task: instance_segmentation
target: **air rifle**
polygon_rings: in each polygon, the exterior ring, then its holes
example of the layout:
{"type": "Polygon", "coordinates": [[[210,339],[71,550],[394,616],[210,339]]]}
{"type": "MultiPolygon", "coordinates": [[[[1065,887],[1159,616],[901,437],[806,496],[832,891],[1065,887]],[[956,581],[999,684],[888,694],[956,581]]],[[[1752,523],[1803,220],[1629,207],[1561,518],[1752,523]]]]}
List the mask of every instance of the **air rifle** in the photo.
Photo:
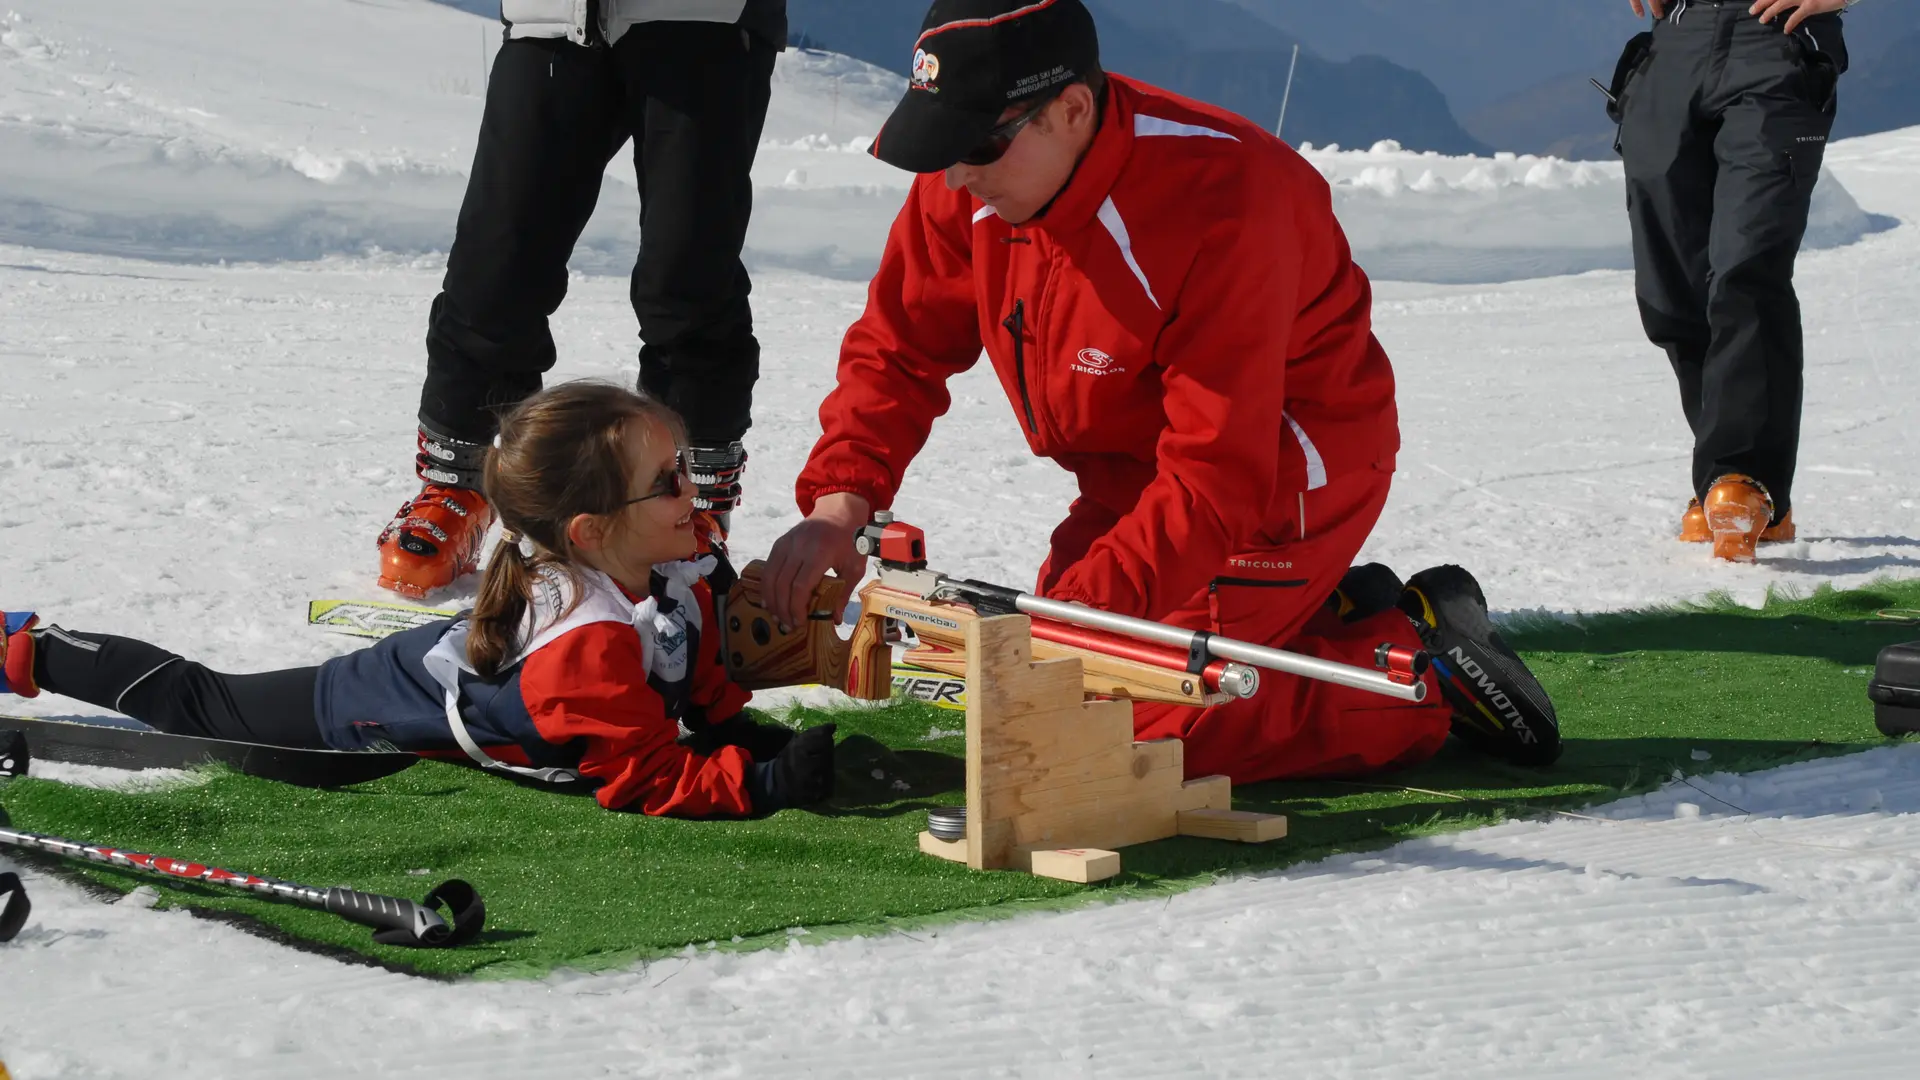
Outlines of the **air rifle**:
{"type": "Polygon", "coordinates": [[[1406,701],[1421,702],[1428,691],[1421,677],[1430,664],[1425,652],[1383,643],[1376,652],[1374,671],[1221,636],[1048,599],[998,585],[950,577],[927,568],[925,532],[882,511],[856,535],[856,550],[879,561],[879,578],[860,589],[860,611],[845,668],[845,690],[851,697],[881,701],[891,695],[892,645],[905,639],[901,627],[909,627],[919,643],[903,657],[906,664],[965,677],[965,623],[983,617],[1019,613],[1032,617],[1033,658],[1075,657],[1082,661],[1087,693],[1114,698],[1202,706],[1253,696],[1259,688],[1261,669],[1326,681],[1406,701]]]}

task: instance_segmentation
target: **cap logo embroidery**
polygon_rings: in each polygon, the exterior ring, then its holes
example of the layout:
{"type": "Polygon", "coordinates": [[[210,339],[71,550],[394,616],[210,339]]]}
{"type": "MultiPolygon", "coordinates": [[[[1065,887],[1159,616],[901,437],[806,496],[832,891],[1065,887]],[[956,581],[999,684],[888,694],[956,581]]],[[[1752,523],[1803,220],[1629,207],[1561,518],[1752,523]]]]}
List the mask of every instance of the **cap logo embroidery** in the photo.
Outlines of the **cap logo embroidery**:
{"type": "Polygon", "coordinates": [[[1016,81],[1013,88],[1007,92],[1007,99],[1012,100],[1033,95],[1058,85],[1072,81],[1078,77],[1077,73],[1066,65],[1057,65],[1046,71],[1021,78],[1016,81]]]}
{"type": "Polygon", "coordinates": [[[922,49],[917,49],[914,55],[912,70],[912,81],[915,88],[924,89],[933,89],[932,85],[938,78],[940,71],[940,62],[937,56],[922,49]]]}

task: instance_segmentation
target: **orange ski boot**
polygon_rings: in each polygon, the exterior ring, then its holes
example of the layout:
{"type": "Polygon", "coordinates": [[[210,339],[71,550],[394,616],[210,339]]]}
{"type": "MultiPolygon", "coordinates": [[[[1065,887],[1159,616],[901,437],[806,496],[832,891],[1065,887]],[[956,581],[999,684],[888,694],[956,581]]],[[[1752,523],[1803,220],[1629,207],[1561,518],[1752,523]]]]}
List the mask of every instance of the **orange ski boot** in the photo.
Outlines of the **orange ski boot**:
{"type": "Polygon", "coordinates": [[[481,546],[494,517],[490,504],[480,492],[428,483],[421,493],[403,505],[380,535],[381,568],[379,586],[421,600],[431,591],[451,585],[457,579],[476,570],[481,546]]]}
{"type": "Polygon", "coordinates": [[[38,622],[37,614],[30,612],[0,612],[0,694],[11,694],[27,698],[35,697],[40,692],[33,675],[35,642],[31,634],[38,622]]]}
{"type": "MultiPolygon", "coordinates": [[[[1691,499],[1683,515],[1678,540],[1688,543],[1710,543],[1713,539],[1713,534],[1707,523],[1706,513],[1697,499],[1691,499]]],[[[1790,542],[1796,539],[1797,533],[1791,509],[1763,531],[1759,539],[1760,543],[1790,542]]]]}
{"type": "Polygon", "coordinates": [[[1756,544],[1768,529],[1773,510],[1773,500],[1763,485],[1749,477],[1738,474],[1730,474],[1715,481],[1701,505],[1712,541],[1714,558],[1740,562],[1754,562],[1756,544]]]}
{"type": "Polygon", "coordinates": [[[477,569],[480,548],[495,516],[481,489],[489,447],[483,443],[462,440],[433,431],[423,418],[417,436],[416,472],[424,486],[419,494],[402,506],[380,535],[381,566],[379,585],[417,600],[477,569]]]}

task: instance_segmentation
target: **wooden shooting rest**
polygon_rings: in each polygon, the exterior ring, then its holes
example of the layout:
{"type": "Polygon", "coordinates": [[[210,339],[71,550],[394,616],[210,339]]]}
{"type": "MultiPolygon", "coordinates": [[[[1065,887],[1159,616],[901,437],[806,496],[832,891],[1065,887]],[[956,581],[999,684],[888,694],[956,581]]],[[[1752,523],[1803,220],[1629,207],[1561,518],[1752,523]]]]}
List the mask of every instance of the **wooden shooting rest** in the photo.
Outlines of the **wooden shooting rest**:
{"type": "MultiPolygon", "coordinates": [[[[1231,810],[1231,782],[1223,775],[1184,781],[1183,744],[1176,739],[1135,742],[1130,698],[1198,705],[1213,703],[1161,669],[1124,670],[1131,662],[1034,639],[1028,615],[982,616],[962,605],[933,602],[873,582],[861,590],[862,616],[851,641],[842,641],[827,622],[783,636],[772,626],[764,651],[787,661],[771,676],[789,682],[741,682],[749,688],[816,680],[796,676],[802,663],[815,663],[820,683],[844,672],[846,692],[857,698],[884,700],[891,695],[892,649],[883,629],[889,617],[912,624],[923,645],[907,654],[907,663],[963,675],[966,680],[966,839],[947,841],[922,831],[918,843],[922,852],[982,870],[1012,869],[1084,884],[1119,874],[1121,847],[1180,835],[1259,843],[1286,836],[1286,817],[1231,810]]],[[[749,632],[759,604],[759,562],[748,565],[728,604],[729,651],[733,650],[736,617],[749,632]]],[[[839,612],[846,587],[830,581],[815,598],[815,609],[839,612]]]]}

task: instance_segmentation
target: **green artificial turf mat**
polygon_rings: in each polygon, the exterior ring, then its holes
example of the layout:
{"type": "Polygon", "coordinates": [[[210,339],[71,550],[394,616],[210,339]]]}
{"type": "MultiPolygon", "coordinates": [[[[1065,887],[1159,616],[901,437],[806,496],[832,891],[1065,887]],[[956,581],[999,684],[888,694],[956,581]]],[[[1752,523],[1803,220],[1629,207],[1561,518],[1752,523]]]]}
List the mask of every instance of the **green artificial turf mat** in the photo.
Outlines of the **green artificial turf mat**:
{"type": "Polygon", "coordinates": [[[321,886],[338,884],[417,899],[434,883],[455,876],[475,884],[489,905],[487,934],[461,950],[419,951],[373,945],[366,931],[328,915],[232,893],[96,867],[61,870],[117,892],[149,884],[169,903],[229,914],[295,942],[425,974],[524,977],[563,967],[602,968],[697,947],[760,947],[804,928],[814,937],[1181,890],[1226,873],[1260,870],[1549,809],[1572,808],[1655,787],[1673,774],[1757,769],[1879,744],[1865,690],[1878,649],[1920,636],[1920,627],[1877,616],[1888,608],[1920,608],[1920,581],[1772,603],[1759,612],[1720,602],[1637,614],[1510,623],[1511,638],[1557,702],[1567,741],[1565,757],[1546,771],[1503,766],[1452,745],[1425,766],[1358,782],[1267,783],[1237,788],[1236,807],[1288,814],[1290,837],[1264,846],[1183,838],[1126,848],[1122,877],[1090,888],[1014,873],[977,873],[916,851],[927,808],[961,801],[961,714],[910,703],[832,713],[796,710],[792,723],[838,722],[841,738],[840,795],[828,813],[785,812],[757,821],[683,821],[604,812],[588,797],[557,795],[454,765],[426,762],[394,776],[343,790],[310,791],[214,770],[198,785],[141,793],[79,788],[33,779],[13,781],[2,795],[16,827],[321,886]]]}

